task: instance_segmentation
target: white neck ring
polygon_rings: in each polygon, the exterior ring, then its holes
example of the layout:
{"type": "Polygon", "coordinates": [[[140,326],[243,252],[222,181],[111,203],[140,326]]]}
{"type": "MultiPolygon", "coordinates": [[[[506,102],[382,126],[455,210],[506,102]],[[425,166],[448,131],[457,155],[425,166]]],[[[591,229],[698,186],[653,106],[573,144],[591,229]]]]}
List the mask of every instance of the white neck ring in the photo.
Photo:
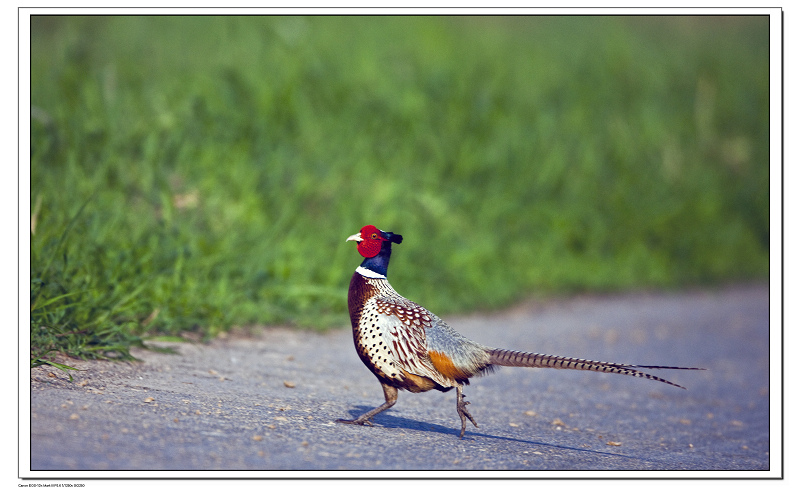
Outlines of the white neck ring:
{"type": "Polygon", "coordinates": [[[377,273],[369,269],[365,268],[361,266],[357,266],[356,271],[354,271],[367,278],[380,279],[386,279],[386,276],[377,273]]]}

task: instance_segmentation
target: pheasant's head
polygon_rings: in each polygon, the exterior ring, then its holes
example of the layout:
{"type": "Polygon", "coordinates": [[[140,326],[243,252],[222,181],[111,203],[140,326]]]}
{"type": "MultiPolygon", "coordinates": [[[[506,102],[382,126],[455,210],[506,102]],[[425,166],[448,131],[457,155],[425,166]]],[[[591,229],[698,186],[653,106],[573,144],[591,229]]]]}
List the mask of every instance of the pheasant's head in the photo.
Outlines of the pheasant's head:
{"type": "Polygon", "coordinates": [[[364,258],[371,258],[376,256],[380,253],[385,241],[386,242],[398,244],[402,242],[402,236],[391,232],[384,232],[372,225],[368,225],[361,228],[360,232],[349,237],[345,241],[356,241],[358,251],[364,258]]]}

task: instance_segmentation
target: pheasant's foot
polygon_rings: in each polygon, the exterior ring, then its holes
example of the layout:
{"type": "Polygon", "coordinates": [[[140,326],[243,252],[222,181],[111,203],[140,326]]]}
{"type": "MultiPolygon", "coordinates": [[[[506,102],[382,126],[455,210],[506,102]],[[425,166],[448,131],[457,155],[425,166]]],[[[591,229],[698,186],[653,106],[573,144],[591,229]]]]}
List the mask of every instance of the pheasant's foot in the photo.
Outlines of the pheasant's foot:
{"type": "Polygon", "coordinates": [[[463,439],[466,427],[466,423],[467,417],[471,422],[477,429],[478,425],[466,407],[471,402],[463,400],[464,396],[459,386],[457,389],[457,410],[462,423],[460,438],[463,439]]]}
{"type": "Polygon", "coordinates": [[[361,419],[364,417],[362,417],[351,420],[339,419],[336,420],[336,422],[345,424],[364,425],[373,426],[373,425],[372,421],[368,418],[364,419],[361,419]]]}
{"type": "Polygon", "coordinates": [[[337,422],[346,424],[367,425],[371,426],[374,424],[370,421],[374,416],[392,407],[397,402],[397,388],[391,386],[384,383],[381,383],[386,401],[381,405],[367,412],[352,420],[338,419],[337,422]]]}

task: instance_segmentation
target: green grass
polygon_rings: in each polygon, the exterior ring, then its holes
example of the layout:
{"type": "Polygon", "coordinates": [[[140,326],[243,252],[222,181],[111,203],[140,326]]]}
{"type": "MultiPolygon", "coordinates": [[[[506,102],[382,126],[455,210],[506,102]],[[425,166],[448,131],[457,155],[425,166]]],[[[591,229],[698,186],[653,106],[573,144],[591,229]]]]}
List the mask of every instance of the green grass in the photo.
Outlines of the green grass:
{"type": "Polygon", "coordinates": [[[129,357],[129,348],[156,336],[213,335],[239,325],[278,324],[320,328],[346,326],[346,285],[360,257],[345,238],[367,223],[405,235],[389,273],[398,291],[439,313],[499,308],[532,294],[676,287],[767,278],[769,265],[768,18],[548,17],[541,18],[411,17],[37,17],[32,20],[31,220],[31,362],[42,365],[55,352],[83,358],[129,357]]]}

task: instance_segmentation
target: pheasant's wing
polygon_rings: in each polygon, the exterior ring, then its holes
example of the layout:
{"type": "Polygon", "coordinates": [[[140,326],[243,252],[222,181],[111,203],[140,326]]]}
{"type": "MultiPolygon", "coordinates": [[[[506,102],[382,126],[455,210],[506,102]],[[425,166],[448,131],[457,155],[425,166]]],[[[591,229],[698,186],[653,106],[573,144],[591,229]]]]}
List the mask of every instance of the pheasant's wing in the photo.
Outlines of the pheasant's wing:
{"type": "Polygon", "coordinates": [[[448,388],[456,385],[456,379],[439,370],[431,358],[428,335],[434,328],[436,317],[423,307],[404,298],[403,297],[376,297],[374,301],[376,310],[375,323],[380,329],[380,334],[387,349],[387,361],[381,363],[416,376],[425,377],[443,387],[448,388]]]}
{"type": "Polygon", "coordinates": [[[488,352],[488,347],[471,340],[459,333],[434,314],[429,312],[433,322],[430,328],[426,331],[428,352],[436,368],[441,372],[460,383],[468,383],[468,378],[482,374],[491,369],[488,352]]]}
{"type": "Polygon", "coordinates": [[[490,368],[487,347],[470,340],[453,329],[437,316],[425,308],[403,297],[393,296],[389,298],[377,298],[377,311],[387,318],[383,322],[388,328],[384,333],[388,343],[396,349],[400,367],[411,373],[429,378],[444,387],[452,387],[460,383],[468,383],[469,378],[483,373],[490,368]]]}

